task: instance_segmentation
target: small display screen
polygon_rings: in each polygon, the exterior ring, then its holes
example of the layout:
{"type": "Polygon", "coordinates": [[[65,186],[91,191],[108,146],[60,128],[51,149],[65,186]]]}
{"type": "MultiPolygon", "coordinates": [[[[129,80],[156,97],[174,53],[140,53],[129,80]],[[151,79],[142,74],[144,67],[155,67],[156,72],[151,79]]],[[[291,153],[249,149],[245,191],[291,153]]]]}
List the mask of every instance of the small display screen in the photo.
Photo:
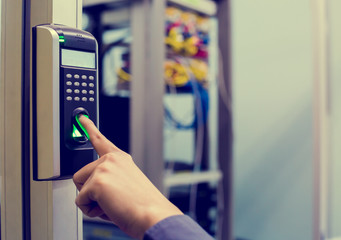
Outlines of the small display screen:
{"type": "Polygon", "coordinates": [[[96,68],[96,57],[95,53],[91,52],[77,51],[76,50],[62,49],[62,59],[61,64],[65,66],[69,66],[85,68],[96,68]]]}

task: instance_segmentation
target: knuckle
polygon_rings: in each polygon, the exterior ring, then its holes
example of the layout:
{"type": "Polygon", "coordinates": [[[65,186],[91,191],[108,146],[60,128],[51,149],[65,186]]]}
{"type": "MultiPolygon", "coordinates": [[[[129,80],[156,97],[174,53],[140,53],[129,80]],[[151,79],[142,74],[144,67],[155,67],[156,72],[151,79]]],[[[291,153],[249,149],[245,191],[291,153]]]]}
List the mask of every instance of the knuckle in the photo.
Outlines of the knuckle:
{"type": "Polygon", "coordinates": [[[72,178],[74,183],[76,184],[77,182],[77,178],[76,174],[78,173],[75,173],[72,178]]]}
{"type": "Polygon", "coordinates": [[[131,155],[123,151],[119,150],[118,151],[114,151],[110,153],[108,153],[108,161],[112,162],[113,164],[117,164],[123,162],[129,161],[133,162],[133,159],[131,155]]]}
{"type": "Polygon", "coordinates": [[[127,153],[125,153],[127,160],[133,161],[133,159],[131,155],[127,153]]]}
{"type": "MultiPolygon", "coordinates": [[[[111,167],[110,168],[110,163],[108,163],[108,160],[106,160],[104,161],[98,165],[94,171],[95,174],[99,173],[102,174],[107,173],[109,172],[111,167]]],[[[96,180],[98,178],[97,174],[96,176],[96,180]]]]}
{"type": "Polygon", "coordinates": [[[112,152],[108,153],[103,156],[104,158],[103,164],[104,163],[116,163],[117,161],[117,153],[115,152],[112,152]]]}
{"type": "Polygon", "coordinates": [[[116,164],[122,161],[133,161],[133,159],[131,155],[125,152],[120,150],[115,150],[117,151],[113,151],[107,154],[106,155],[106,160],[115,164],[116,164]]]}

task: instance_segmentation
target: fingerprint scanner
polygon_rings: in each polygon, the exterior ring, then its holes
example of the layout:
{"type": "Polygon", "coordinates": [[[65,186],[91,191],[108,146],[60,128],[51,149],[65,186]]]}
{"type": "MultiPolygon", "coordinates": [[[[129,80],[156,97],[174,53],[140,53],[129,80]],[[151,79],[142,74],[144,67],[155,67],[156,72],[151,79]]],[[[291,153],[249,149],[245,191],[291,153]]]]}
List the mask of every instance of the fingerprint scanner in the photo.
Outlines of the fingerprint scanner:
{"type": "Polygon", "coordinates": [[[79,120],[79,117],[82,115],[88,118],[89,118],[89,116],[85,114],[80,113],[75,116],[75,124],[73,124],[73,128],[72,137],[73,137],[75,141],[82,143],[85,142],[90,139],[89,135],[87,131],[83,126],[79,120]]]}

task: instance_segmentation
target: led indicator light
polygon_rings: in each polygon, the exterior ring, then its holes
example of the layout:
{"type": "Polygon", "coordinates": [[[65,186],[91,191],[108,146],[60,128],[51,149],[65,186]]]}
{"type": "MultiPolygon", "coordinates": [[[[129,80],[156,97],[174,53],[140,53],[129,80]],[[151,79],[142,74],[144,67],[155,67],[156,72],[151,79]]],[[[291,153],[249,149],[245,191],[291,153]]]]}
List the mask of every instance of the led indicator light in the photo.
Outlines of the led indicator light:
{"type": "Polygon", "coordinates": [[[64,43],[65,41],[65,37],[63,36],[59,36],[59,42],[60,42],[64,43]]]}

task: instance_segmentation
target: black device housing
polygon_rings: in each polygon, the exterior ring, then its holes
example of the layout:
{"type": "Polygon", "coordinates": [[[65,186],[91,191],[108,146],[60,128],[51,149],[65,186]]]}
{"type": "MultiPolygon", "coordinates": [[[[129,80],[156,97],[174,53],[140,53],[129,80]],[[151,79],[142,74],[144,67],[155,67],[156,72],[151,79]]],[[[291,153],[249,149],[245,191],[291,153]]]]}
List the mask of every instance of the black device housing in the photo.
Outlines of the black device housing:
{"type": "MultiPolygon", "coordinates": [[[[98,61],[97,40],[89,33],[78,29],[56,24],[43,24],[33,27],[33,80],[32,82],[33,86],[32,91],[33,99],[33,176],[34,180],[57,180],[71,178],[75,172],[87,164],[95,160],[97,156],[89,140],[82,143],[75,141],[72,135],[75,114],[83,113],[88,115],[91,120],[97,125],[98,121],[98,61]],[[60,169],[59,175],[52,176],[48,178],[41,178],[38,173],[38,169],[40,166],[39,161],[52,161],[52,159],[41,159],[38,150],[38,137],[37,130],[38,126],[37,111],[41,111],[37,107],[37,74],[37,68],[45,66],[38,66],[36,56],[38,46],[37,39],[37,27],[40,26],[48,27],[54,30],[62,41],[59,41],[59,119],[60,134],[55,141],[59,141],[60,153],[59,165],[60,169]],[[76,50],[94,53],[96,54],[96,64],[95,68],[87,68],[68,66],[63,66],[61,61],[62,57],[62,49],[76,50]],[[72,78],[66,78],[67,74],[71,74],[72,78]],[[71,89],[72,93],[67,93],[66,89],[71,89]],[[75,86],[75,82],[80,82],[79,86],[75,86]],[[82,79],[82,76],[87,76],[87,79],[82,79]],[[74,93],[77,88],[80,93],[74,93]],[[89,80],[90,75],[95,79],[89,80]],[[82,90],[88,91],[83,95],[82,90]],[[88,93],[93,90],[93,95],[88,93]],[[75,79],[76,74],[80,77],[75,79]],[[71,81],[72,85],[66,83],[71,81]],[[86,82],[86,86],[81,85],[86,82]],[[79,100],[75,101],[78,96],[79,100]],[[66,100],[71,98],[73,100],[66,100]],[[83,98],[88,100],[82,100],[83,98]]],[[[52,81],[52,79],[46,79],[46,81],[52,81]]]]}

